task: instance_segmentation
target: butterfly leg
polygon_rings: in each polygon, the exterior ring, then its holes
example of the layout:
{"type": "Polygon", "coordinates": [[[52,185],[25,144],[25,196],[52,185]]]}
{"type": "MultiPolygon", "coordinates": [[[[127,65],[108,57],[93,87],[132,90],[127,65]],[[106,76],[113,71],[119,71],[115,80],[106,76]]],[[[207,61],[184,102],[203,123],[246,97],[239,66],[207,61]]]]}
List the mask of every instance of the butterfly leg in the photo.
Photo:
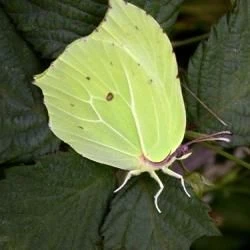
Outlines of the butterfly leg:
{"type": "Polygon", "coordinates": [[[127,183],[129,179],[133,176],[135,176],[141,174],[142,171],[140,170],[132,170],[130,171],[129,171],[123,182],[114,192],[115,193],[121,190],[127,183]]]}
{"type": "Polygon", "coordinates": [[[153,172],[149,172],[150,176],[158,183],[160,188],[156,194],[155,193],[154,200],[155,206],[159,213],[161,213],[161,211],[158,205],[158,199],[164,188],[164,186],[162,182],[158,176],[155,172],[156,171],[151,171],[153,172]]]}
{"type": "Polygon", "coordinates": [[[166,168],[162,168],[162,171],[166,174],[170,176],[174,177],[181,180],[181,183],[183,188],[185,192],[188,197],[192,197],[191,196],[188,192],[185,186],[184,180],[183,176],[182,176],[179,174],[171,170],[167,167],[166,168]]]}

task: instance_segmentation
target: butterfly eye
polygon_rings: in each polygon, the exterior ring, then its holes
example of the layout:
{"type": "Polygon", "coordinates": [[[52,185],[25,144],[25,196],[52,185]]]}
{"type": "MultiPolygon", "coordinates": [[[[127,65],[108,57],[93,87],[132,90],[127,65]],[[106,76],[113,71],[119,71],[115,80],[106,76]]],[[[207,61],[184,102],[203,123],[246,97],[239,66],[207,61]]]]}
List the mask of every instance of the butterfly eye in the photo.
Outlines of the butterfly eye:
{"type": "Polygon", "coordinates": [[[175,153],[175,155],[177,159],[181,159],[182,157],[188,153],[189,149],[188,145],[183,145],[178,148],[177,149],[175,153]]]}

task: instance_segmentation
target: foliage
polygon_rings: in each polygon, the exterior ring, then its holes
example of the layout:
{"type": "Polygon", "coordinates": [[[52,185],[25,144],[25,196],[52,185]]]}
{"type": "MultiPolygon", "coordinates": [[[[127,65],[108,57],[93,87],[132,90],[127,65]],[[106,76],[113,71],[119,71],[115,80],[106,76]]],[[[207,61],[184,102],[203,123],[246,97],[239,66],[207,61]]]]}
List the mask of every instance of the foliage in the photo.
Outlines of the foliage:
{"type": "MultiPolygon", "coordinates": [[[[0,249],[44,249],[158,249],[182,250],[189,249],[194,241],[202,236],[214,236],[220,234],[208,214],[208,207],[201,202],[191,190],[192,198],[187,198],[183,192],[179,181],[161,175],[165,185],[164,193],[160,198],[160,205],[164,214],[158,214],[154,207],[152,198],[157,188],[155,183],[146,175],[135,178],[118,194],[113,194],[116,185],[117,173],[113,168],[95,163],[81,157],[58,140],[49,130],[47,113],[40,90],[31,84],[33,75],[41,72],[62,52],[66,45],[77,38],[90,34],[104,17],[108,5],[106,0],[56,0],[37,1],[33,0],[0,0],[0,139],[0,219],[0,249]]],[[[216,152],[226,157],[240,146],[248,147],[250,143],[250,120],[249,47],[248,43],[250,6],[246,0],[235,0],[231,9],[211,30],[208,40],[200,43],[196,51],[189,61],[189,67],[183,69],[189,81],[185,83],[194,94],[228,124],[227,128],[222,126],[188,91],[184,91],[188,116],[189,128],[202,132],[213,132],[228,128],[234,132],[231,149],[213,148],[216,152]]],[[[203,189],[213,197],[211,204],[213,208],[212,217],[220,220],[218,224],[225,234],[225,238],[209,238],[214,249],[239,249],[248,245],[245,235],[249,234],[249,170],[243,170],[241,166],[250,168],[248,163],[231,156],[238,164],[235,169],[231,170],[213,185],[203,189]],[[236,205],[244,203],[245,207],[236,205]],[[234,241],[232,245],[232,234],[234,241]]],[[[172,39],[179,36],[177,28],[181,26],[176,20],[180,7],[184,6],[183,0],[131,0],[156,18],[166,32],[173,30],[172,39]]],[[[197,242],[192,248],[198,250],[210,246],[205,238],[197,242]]],[[[177,57],[179,61],[183,58],[176,47],[177,57]]],[[[185,45],[184,50],[191,48],[185,45]]],[[[186,15],[182,12],[181,18],[186,15]]]]}
{"type": "MultiPolygon", "coordinates": [[[[250,123],[250,88],[249,79],[250,75],[249,71],[250,59],[246,56],[249,50],[248,43],[250,36],[248,20],[250,16],[250,10],[248,10],[247,1],[239,1],[238,4],[231,13],[221,18],[219,22],[211,31],[208,41],[200,44],[196,52],[190,61],[188,70],[189,82],[189,87],[192,92],[213,110],[224,121],[228,124],[228,129],[234,134],[231,146],[242,145],[250,145],[250,126],[245,126],[250,123]]],[[[186,99],[190,118],[200,131],[209,133],[213,131],[224,129],[222,125],[217,121],[214,118],[208,111],[200,110],[204,108],[192,97],[186,99]]]]}

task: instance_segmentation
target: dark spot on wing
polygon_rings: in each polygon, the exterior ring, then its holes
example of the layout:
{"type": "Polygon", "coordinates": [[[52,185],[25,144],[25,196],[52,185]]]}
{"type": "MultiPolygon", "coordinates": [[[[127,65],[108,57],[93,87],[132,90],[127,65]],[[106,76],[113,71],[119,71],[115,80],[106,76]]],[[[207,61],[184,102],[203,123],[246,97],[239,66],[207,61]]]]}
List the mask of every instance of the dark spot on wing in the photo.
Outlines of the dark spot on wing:
{"type": "Polygon", "coordinates": [[[71,107],[75,107],[75,105],[71,103],[70,104],[71,107]]]}
{"type": "Polygon", "coordinates": [[[152,78],[151,80],[150,78],[149,83],[152,84],[153,82],[152,78]]]}
{"type": "Polygon", "coordinates": [[[82,130],[85,129],[81,126],[76,126],[80,129],[82,130]]]}
{"type": "Polygon", "coordinates": [[[88,76],[85,78],[88,80],[92,79],[88,76]]]}
{"type": "Polygon", "coordinates": [[[109,92],[106,96],[106,100],[109,101],[111,101],[114,97],[113,93],[109,92]]]}
{"type": "Polygon", "coordinates": [[[134,25],[136,26],[134,26],[136,30],[139,30],[138,26],[134,25]]]}
{"type": "Polygon", "coordinates": [[[110,60],[110,65],[113,66],[113,62],[111,61],[110,60]]]}
{"type": "Polygon", "coordinates": [[[141,66],[139,63],[136,65],[141,66]]]}

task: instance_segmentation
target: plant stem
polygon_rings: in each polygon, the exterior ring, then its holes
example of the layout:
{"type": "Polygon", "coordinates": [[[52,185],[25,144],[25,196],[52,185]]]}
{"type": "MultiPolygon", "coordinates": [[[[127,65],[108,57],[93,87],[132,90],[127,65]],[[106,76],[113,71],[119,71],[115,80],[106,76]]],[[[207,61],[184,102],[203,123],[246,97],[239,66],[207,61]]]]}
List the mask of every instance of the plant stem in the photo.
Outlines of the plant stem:
{"type": "Polygon", "coordinates": [[[239,165],[244,167],[250,170],[250,164],[238,158],[233,155],[226,152],[219,147],[208,143],[201,143],[205,146],[211,149],[217,153],[218,154],[223,156],[228,159],[233,161],[239,165]]]}
{"type": "Polygon", "coordinates": [[[208,33],[201,35],[190,38],[180,41],[173,41],[172,43],[173,47],[177,47],[184,46],[194,43],[195,43],[208,38],[209,37],[209,33],[208,33]]]}

